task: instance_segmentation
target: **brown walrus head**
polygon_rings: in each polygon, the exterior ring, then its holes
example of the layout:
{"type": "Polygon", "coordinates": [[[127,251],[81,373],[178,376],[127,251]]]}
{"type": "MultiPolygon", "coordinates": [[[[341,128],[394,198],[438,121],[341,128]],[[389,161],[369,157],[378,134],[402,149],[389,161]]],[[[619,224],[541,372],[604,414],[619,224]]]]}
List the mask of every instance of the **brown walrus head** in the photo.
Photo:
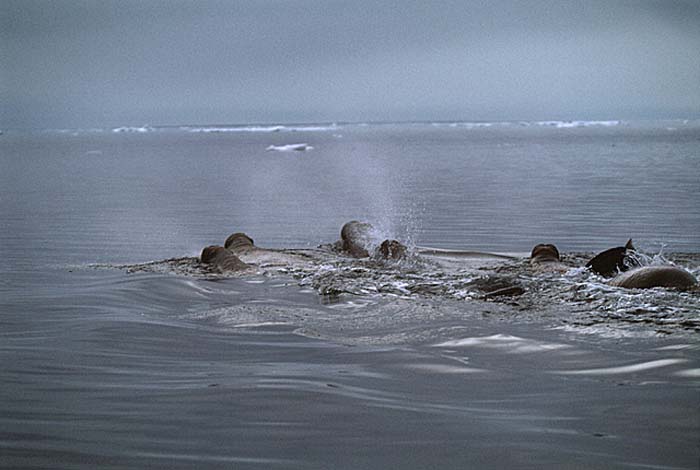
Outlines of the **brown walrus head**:
{"type": "Polygon", "coordinates": [[[639,265],[634,258],[628,256],[630,252],[636,251],[630,238],[624,247],[617,247],[606,250],[598,254],[585,265],[596,273],[603,276],[609,277],[613,276],[619,272],[624,272],[631,268],[639,265]]]}
{"type": "Polygon", "coordinates": [[[226,239],[224,246],[227,249],[236,251],[237,249],[254,247],[254,242],[252,238],[243,233],[238,232],[231,235],[226,239]]]}
{"type": "Polygon", "coordinates": [[[200,256],[201,263],[212,264],[222,271],[238,271],[249,268],[249,265],[241,261],[237,256],[227,249],[220,246],[213,245],[204,248],[200,256]]]}
{"type": "Polygon", "coordinates": [[[370,255],[367,249],[371,243],[371,233],[374,227],[370,224],[365,222],[361,222],[353,220],[343,225],[341,231],[342,249],[347,252],[352,256],[357,257],[366,257],[370,255]]]}
{"type": "Polygon", "coordinates": [[[212,263],[216,260],[216,258],[224,254],[225,250],[222,246],[213,245],[212,246],[208,246],[203,249],[200,256],[200,261],[207,264],[212,263]]]}
{"type": "Polygon", "coordinates": [[[555,245],[551,244],[537,244],[532,250],[530,258],[530,263],[535,263],[558,262],[560,259],[560,255],[558,250],[555,245]]]}
{"type": "Polygon", "coordinates": [[[382,258],[387,259],[392,259],[397,260],[405,257],[407,252],[406,246],[396,240],[384,240],[378,249],[378,252],[382,258]]]}

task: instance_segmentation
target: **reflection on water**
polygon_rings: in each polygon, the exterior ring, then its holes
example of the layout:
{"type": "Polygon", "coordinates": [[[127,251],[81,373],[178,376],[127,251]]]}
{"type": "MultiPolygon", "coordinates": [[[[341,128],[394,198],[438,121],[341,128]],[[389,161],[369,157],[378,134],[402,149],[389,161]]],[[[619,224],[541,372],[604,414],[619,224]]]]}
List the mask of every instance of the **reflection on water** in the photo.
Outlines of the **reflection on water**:
{"type": "Polygon", "coordinates": [[[176,468],[236,465],[244,467],[333,468],[423,468],[425,463],[454,468],[464,464],[487,468],[515,467],[525,459],[536,459],[540,468],[557,468],[564,461],[590,468],[610,468],[611,458],[621,466],[658,465],[692,468],[697,457],[687,451],[695,444],[698,352],[696,343],[639,338],[634,341],[576,339],[564,332],[548,329],[546,323],[488,320],[463,303],[423,302],[413,307],[404,301],[376,303],[375,310],[336,310],[313,304],[314,293],[301,293],[294,284],[283,286],[274,278],[250,284],[246,279],[204,278],[186,279],[171,275],[82,270],[68,275],[46,272],[37,300],[17,294],[3,297],[3,311],[17,313],[4,318],[19,323],[22,315],[52,305],[51,318],[25,318],[22,329],[6,328],[0,345],[4,398],[0,405],[0,444],[5,465],[32,468],[55,466],[117,468],[133,467],[176,468]],[[328,343],[293,333],[305,324],[316,326],[325,333],[343,330],[345,335],[384,336],[399,343],[369,346],[328,343]],[[409,339],[424,338],[424,345],[407,345],[409,339]],[[170,292],[170,301],[161,298],[159,292],[170,292]]]}
{"type": "Polygon", "coordinates": [[[465,338],[448,341],[435,345],[439,347],[449,347],[453,348],[458,347],[483,347],[499,349],[503,350],[509,353],[516,354],[550,351],[569,347],[564,344],[547,343],[531,340],[510,335],[497,334],[492,336],[482,337],[465,338]]]}
{"type": "Polygon", "coordinates": [[[611,375],[635,373],[656,368],[666,367],[666,366],[685,363],[689,361],[682,359],[661,359],[657,360],[623,366],[594,369],[589,369],[570,371],[558,371],[557,374],[572,375],[611,375]]]}

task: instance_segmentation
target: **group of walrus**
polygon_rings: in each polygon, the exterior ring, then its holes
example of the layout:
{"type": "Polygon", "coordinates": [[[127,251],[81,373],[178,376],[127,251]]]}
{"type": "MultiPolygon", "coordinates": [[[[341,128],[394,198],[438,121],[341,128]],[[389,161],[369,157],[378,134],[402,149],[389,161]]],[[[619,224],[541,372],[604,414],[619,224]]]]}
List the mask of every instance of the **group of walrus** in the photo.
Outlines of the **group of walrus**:
{"type": "MultiPolygon", "coordinates": [[[[685,289],[697,286],[697,281],[693,274],[682,268],[671,264],[642,266],[634,255],[636,251],[630,239],[626,245],[609,249],[598,254],[586,263],[586,267],[596,274],[610,279],[609,285],[626,288],[652,288],[656,287],[685,289]]],[[[355,258],[366,258],[371,257],[387,260],[401,260],[410,254],[408,248],[398,240],[387,239],[378,244],[374,244],[374,227],[367,222],[350,221],[341,228],[341,240],[332,245],[335,250],[347,256],[355,258]]],[[[234,233],[227,238],[223,247],[215,245],[204,248],[200,257],[201,262],[215,267],[222,271],[238,271],[250,268],[240,257],[256,252],[268,251],[255,246],[253,239],[243,233],[234,233]]],[[[538,244],[533,249],[530,256],[530,264],[539,269],[551,271],[565,271],[569,268],[563,264],[558,249],[553,244],[538,244]]],[[[433,253],[440,250],[423,250],[418,253],[433,253]]],[[[444,251],[447,255],[453,252],[444,251]]]]}

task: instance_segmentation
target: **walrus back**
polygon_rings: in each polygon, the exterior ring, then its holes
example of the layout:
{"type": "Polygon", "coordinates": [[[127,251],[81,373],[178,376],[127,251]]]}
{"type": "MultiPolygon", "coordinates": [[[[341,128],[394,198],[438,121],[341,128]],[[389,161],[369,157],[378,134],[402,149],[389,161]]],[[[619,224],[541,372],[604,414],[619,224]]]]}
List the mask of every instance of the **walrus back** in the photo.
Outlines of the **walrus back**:
{"type": "Polygon", "coordinates": [[[689,272],[684,269],[675,266],[668,265],[664,266],[647,266],[631,270],[621,274],[614,278],[610,283],[614,286],[628,288],[651,288],[655,287],[678,288],[687,288],[695,286],[697,282],[696,278],[689,272]]]}

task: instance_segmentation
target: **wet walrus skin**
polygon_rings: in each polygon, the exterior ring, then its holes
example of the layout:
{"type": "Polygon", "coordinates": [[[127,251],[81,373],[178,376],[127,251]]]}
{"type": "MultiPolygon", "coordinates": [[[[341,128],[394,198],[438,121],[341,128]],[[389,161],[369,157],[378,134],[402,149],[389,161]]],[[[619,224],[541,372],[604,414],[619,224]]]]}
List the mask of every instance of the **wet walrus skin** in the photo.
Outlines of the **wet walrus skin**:
{"type": "Polygon", "coordinates": [[[552,263],[556,263],[560,262],[560,255],[558,250],[555,245],[549,244],[537,244],[533,249],[531,253],[530,260],[530,264],[552,263]]]}
{"type": "Polygon", "coordinates": [[[214,245],[204,248],[200,257],[201,262],[207,264],[211,264],[217,267],[222,271],[240,271],[249,268],[250,266],[242,261],[233,253],[224,247],[214,245]]]}
{"type": "Polygon", "coordinates": [[[361,258],[368,257],[369,253],[368,249],[371,243],[371,232],[373,228],[371,224],[354,220],[343,225],[341,232],[342,250],[350,254],[351,256],[361,258]]]}
{"type": "Polygon", "coordinates": [[[226,240],[224,246],[228,250],[235,252],[243,252],[251,250],[256,248],[253,239],[246,235],[245,233],[238,232],[230,235],[226,240]]]}
{"type": "Polygon", "coordinates": [[[590,268],[593,272],[606,277],[611,277],[619,273],[624,272],[633,267],[639,266],[635,260],[629,256],[629,252],[636,251],[630,238],[624,247],[617,247],[606,250],[598,254],[587,263],[586,267],[590,268]]]}
{"type": "Polygon", "coordinates": [[[301,263],[308,259],[308,256],[301,253],[293,253],[300,250],[291,250],[268,248],[262,248],[255,245],[253,239],[244,233],[237,232],[230,235],[226,240],[224,244],[225,249],[230,252],[251,267],[278,266],[301,263]]]}
{"type": "Polygon", "coordinates": [[[530,258],[530,262],[534,264],[538,263],[559,262],[560,260],[560,255],[558,250],[555,245],[549,244],[538,244],[532,250],[530,258]]]}
{"type": "Polygon", "coordinates": [[[651,288],[655,287],[676,288],[682,289],[692,287],[696,285],[697,281],[693,275],[684,269],[671,265],[664,265],[660,266],[646,266],[633,269],[620,274],[609,282],[614,286],[628,288],[651,288]]]}
{"type": "Polygon", "coordinates": [[[532,250],[530,258],[530,263],[536,271],[566,272],[568,268],[561,261],[559,251],[554,244],[538,244],[532,250]]]}
{"type": "Polygon", "coordinates": [[[377,239],[373,235],[374,228],[370,223],[353,220],[343,225],[341,232],[341,238],[340,249],[354,257],[359,258],[371,257],[396,260],[406,257],[408,251],[407,247],[398,241],[386,239],[377,247],[377,239]]]}
{"type": "Polygon", "coordinates": [[[377,251],[378,255],[385,259],[389,259],[398,260],[406,257],[407,253],[407,249],[405,245],[402,244],[396,240],[387,240],[389,239],[383,241],[377,251]]]}

